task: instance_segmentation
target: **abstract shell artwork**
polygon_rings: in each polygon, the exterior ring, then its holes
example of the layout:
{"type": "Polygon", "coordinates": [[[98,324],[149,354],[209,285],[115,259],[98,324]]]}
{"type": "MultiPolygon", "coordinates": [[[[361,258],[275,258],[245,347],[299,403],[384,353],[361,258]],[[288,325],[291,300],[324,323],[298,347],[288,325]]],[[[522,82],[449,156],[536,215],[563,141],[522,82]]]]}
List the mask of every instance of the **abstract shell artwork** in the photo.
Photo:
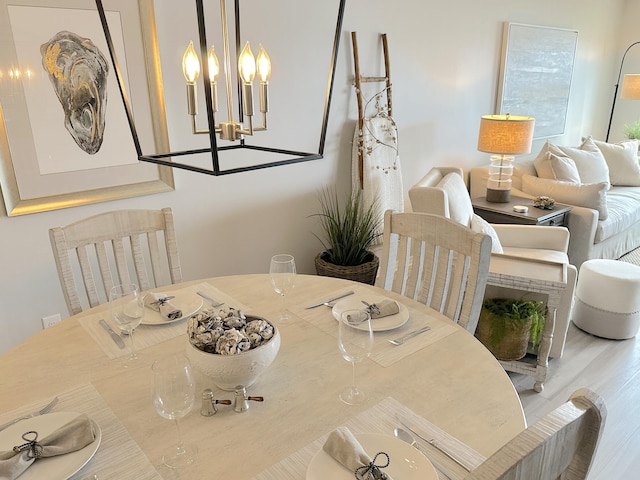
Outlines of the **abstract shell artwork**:
{"type": "Polygon", "coordinates": [[[40,47],[43,65],[64,112],[64,125],[76,143],[82,150],[91,155],[99,151],[103,141],[107,95],[107,78],[109,70],[106,58],[91,40],[68,31],[60,31],[40,47]]]}

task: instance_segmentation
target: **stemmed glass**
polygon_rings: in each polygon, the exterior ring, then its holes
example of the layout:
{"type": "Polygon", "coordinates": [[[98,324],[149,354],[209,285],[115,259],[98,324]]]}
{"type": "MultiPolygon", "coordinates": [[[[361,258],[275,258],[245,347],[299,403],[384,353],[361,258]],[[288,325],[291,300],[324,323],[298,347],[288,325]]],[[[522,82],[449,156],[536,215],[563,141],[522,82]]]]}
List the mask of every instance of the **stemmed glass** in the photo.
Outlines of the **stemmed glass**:
{"type": "Polygon", "coordinates": [[[137,359],[133,336],[135,328],[139,326],[144,316],[145,309],[143,299],[136,284],[126,284],[116,285],[111,288],[109,296],[110,312],[111,317],[119,329],[127,334],[130,338],[131,346],[129,358],[132,361],[137,359]]]}
{"type": "Polygon", "coordinates": [[[190,465],[196,460],[198,451],[196,445],[188,445],[183,442],[180,426],[178,420],[188,414],[194,406],[196,394],[196,385],[193,377],[189,360],[184,354],[170,356],[156,361],[152,364],[153,379],[152,398],[155,409],[159,415],[170,420],[174,420],[178,433],[178,441],[171,453],[163,456],[162,460],[165,465],[171,468],[181,468],[190,465]]]}
{"type": "Polygon", "coordinates": [[[271,257],[270,270],[270,277],[274,291],[282,297],[282,309],[280,319],[281,323],[290,320],[290,313],[286,310],[285,299],[285,294],[291,290],[294,286],[296,270],[294,256],[287,254],[278,254],[271,257]]]}
{"type": "Polygon", "coordinates": [[[346,310],[341,315],[339,324],[338,341],[339,349],[344,359],[352,363],[353,370],[352,385],[340,393],[339,398],[345,403],[351,405],[358,405],[364,402],[366,398],[366,394],[356,386],[356,364],[370,356],[373,346],[373,332],[371,324],[371,318],[369,312],[365,310],[346,310]]]}

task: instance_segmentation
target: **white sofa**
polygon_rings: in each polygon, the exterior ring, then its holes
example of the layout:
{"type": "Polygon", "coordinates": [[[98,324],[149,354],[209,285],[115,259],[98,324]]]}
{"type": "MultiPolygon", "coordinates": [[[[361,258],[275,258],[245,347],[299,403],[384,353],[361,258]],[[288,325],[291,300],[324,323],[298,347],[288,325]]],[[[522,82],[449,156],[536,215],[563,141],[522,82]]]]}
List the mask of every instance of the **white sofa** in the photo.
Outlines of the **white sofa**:
{"type": "MultiPolygon", "coordinates": [[[[501,225],[493,224],[493,228],[504,253],[508,255],[552,261],[567,264],[567,287],[561,299],[560,305],[556,313],[556,323],[549,357],[558,358],[562,356],[570,318],[577,275],[577,269],[568,262],[567,250],[570,235],[567,228],[524,225],[501,225]]],[[[445,177],[451,173],[457,174],[463,179],[463,171],[458,167],[434,167],[422,179],[409,189],[409,196],[412,210],[444,216],[468,225],[472,222],[473,210],[470,198],[463,180],[459,181],[456,186],[452,187],[452,182],[446,182],[445,177]]],[[[487,296],[499,296],[502,292],[496,287],[487,287],[487,296]]]]}
{"type": "MultiPolygon", "coordinates": [[[[626,149],[631,162],[626,166],[605,156],[610,180],[610,189],[603,188],[586,196],[577,188],[585,189],[585,185],[571,189],[570,194],[562,190],[563,184],[547,185],[550,190],[536,191],[531,188],[531,177],[539,177],[536,167],[540,154],[534,159],[515,161],[511,195],[530,198],[547,193],[561,203],[573,205],[572,209],[568,216],[568,228],[571,233],[568,250],[569,262],[579,268],[582,263],[590,259],[617,259],[626,253],[640,246],[640,169],[637,158],[637,143],[629,142],[613,145],[595,141],[606,153],[605,147],[611,150],[619,145],[634,146],[626,149]]],[[[488,176],[488,166],[471,168],[469,182],[471,198],[485,196],[488,176]]],[[[561,147],[566,152],[573,153],[581,147],[573,148],[561,147]]]]}

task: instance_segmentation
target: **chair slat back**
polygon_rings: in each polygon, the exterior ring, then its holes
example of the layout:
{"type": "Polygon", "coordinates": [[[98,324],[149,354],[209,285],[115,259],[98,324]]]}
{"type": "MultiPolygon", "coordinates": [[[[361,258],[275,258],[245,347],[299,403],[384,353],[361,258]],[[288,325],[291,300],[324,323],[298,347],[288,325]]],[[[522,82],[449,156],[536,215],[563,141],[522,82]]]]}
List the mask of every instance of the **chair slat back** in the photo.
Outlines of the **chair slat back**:
{"type": "Polygon", "coordinates": [[[553,480],[557,479],[570,480],[584,480],[589,472],[606,419],[606,410],[603,399],[589,389],[580,389],[573,393],[568,401],[522,432],[466,476],[465,480],[553,480]]]}
{"type": "Polygon", "coordinates": [[[475,232],[464,226],[440,216],[421,213],[395,213],[387,211],[384,218],[384,249],[377,285],[426,304],[442,313],[474,334],[477,325],[488,275],[491,252],[491,241],[489,236],[475,232]]]}
{"type": "Polygon", "coordinates": [[[159,210],[124,210],[109,212],[93,216],[63,227],[56,227],[49,230],[52,248],[63,292],[70,314],[76,314],[87,308],[95,306],[108,301],[108,293],[113,285],[133,282],[138,284],[141,290],[181,282],[182,275],[171,208],[159,210]],[[158,239],[159,235],[163,237],[164,252],[158,239]]]}

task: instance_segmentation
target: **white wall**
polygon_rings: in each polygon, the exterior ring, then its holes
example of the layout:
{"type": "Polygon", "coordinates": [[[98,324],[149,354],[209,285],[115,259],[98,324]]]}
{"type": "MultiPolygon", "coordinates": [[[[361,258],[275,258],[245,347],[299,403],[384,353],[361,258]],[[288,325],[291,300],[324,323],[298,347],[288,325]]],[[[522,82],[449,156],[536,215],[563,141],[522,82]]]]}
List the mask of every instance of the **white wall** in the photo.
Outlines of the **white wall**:
{"type": "MultiPolygon", "coordinates": [[[[41,329],[40,317],[56,313],[67,314],[49,244],[47,229],[110,209],[173,207],[185,279],[253,272],[267,272],[270,255],[281,252],[294,253],[301,273],[313,273],[313,258],[321,247],[311,232],[316,222],[307,216],[317,211],[317,191],[324,185],[336,184],[345,192],[350,186],[350,142],[356,118],[350,31],[357,31],[364,75],[381,74],[379,33],[386,32],[389,38],[395,119],[399,127],[399,145],[405,191],[432,166],[450,164],[466,167],[486,163],[486,155],[476,151],[479,116],[494,112],[503,21],[577,29],[579,33],[578,47],[566,134],[553,140],[561,144],[576,144],[583,134],[604,138],[617,66],[623,46],[632,42],[632,19],[639,10],[632,0],[538,0],[462,0],[450,2],[424,2],[405,0],[348,0],[324,160],[216,178],[175,169],[176,191],[161,194],[18,217],[0,217],[0,305],[0,353],[41,329]]],[[[182,43],[181,24],[185,20],[167,7],[156,6],[157,23],[161,34],[182,43]]],[[[166,92],[176,86],[176,97],[166,99],[170,126],[184,116],[184,85],[175,77],[166,76],[166,92]]],[[[326,11],[328,2],[306,0],[301,10],[309,23],[326,11]]],[[[291,128],[301,128],[305,118],[295,118],[291,128]]],[[[314,45],[307,45],[308,54],[314,55],[314,45]]],[[[277,109],[277,98],[272,98],[272,111],[277,109]]],[[[271,56],[285,56],[286,52],[271,52],[271,56]]],[[[282,16],[282,12],[271,10],[269,15],[282,16]]],[[[185,139],[173,137],[171,143],[179,143],[185,139]]],[[[170,60],[163,56],[164,70],[170,60]]]]}

